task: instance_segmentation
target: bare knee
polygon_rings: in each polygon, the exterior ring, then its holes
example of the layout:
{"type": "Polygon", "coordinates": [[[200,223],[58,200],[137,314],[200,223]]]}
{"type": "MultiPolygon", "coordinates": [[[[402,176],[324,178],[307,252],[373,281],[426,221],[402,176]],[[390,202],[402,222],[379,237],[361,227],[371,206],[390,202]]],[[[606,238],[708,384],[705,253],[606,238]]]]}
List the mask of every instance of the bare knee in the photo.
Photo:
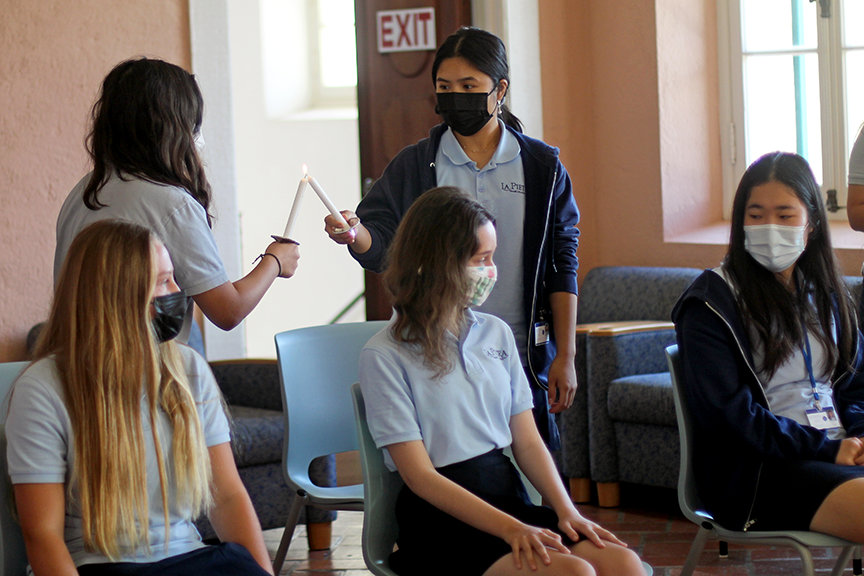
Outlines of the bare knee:
{"type": "Polygon", "coordinates": [[[644,576],[645,573],[642,562],[636,553],[628,548],[607,542],[605,548],[599,548],[590,542],[580,542],[572,547],[574,555],[581,557],[590,563],[598,576],[644,576]]]}

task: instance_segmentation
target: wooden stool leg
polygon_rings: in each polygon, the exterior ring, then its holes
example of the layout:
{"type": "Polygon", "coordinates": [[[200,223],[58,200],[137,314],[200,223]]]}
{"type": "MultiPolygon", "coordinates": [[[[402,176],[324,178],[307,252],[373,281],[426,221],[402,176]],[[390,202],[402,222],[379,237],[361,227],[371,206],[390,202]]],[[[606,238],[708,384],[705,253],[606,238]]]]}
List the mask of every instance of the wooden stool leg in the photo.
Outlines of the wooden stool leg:
{"type": "Polygon", "coordinates": [[[324,522],[322,523],[311,523],[307,524],[307,538],[310,551],[321,550],[325,550],[331,548],[332,530],[332,522],[324,522]]]}
{"type": "Polygon", "coordinates": [[[590,478],[570,478],[569,483],[571,499],[574,503],[586,503],[590,502],[591,496],[591,482],[590,478]]]}
{"type": "Polygon", "coordinates": [[[617,482],[604,483],[598,482],[597,486],[599,506],[612,508],[620,506],[620,484],[617,482]]]}

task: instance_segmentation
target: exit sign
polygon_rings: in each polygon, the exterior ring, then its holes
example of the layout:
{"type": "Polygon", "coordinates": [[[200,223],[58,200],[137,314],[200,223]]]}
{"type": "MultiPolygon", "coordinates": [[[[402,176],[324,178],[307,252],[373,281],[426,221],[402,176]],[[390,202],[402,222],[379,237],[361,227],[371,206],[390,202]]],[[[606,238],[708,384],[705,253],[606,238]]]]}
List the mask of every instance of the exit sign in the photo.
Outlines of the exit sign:
{"type": "Polygon", "coordinates": [[[377,12],[377,29],[378,51],[382,53],[393,52],[427,50],[435,50],[437,46],[435,34],[435,13],[433,7],[413,9],[381,11],[377,12]]]}

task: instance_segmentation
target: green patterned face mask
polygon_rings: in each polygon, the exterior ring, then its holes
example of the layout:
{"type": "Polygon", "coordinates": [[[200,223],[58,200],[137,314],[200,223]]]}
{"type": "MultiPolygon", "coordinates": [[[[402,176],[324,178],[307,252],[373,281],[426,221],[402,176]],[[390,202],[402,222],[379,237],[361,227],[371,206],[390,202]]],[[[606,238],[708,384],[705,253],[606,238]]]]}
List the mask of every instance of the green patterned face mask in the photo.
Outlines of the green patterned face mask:
{"type": "Polygon", "coordinates": [[[468,295],[468,306],[479,306],[483,304],[489,295],[497,279],[497,268],[493,265],[488,266],[471,266],[467,267],[471,283],[468,295]]]}

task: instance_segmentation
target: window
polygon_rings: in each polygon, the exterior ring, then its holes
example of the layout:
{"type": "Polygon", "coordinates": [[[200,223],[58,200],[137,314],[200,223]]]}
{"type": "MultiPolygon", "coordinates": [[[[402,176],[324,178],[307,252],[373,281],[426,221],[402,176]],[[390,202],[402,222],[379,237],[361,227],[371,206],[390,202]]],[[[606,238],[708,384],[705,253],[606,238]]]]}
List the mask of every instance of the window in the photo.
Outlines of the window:
{"type": "Polygon", "coordinates": [[[864,3],[860,0],[820,0],[816,3],[805,0],[718,0],[721,88],[720,109],[723,162],[725,217],[730,217],[732,195],[746,167],[762,154],[776,150],[796,152],[807,159],[826,194],[834,193],[839,205],[845,205],[848,156],[860,125],[864,122],[864,30],[859,24],[864,21],[864,3]]]}
{"type": "Polygon", "coordinates": [[[313,39],[311,52],[313,76],[313,100],[316,106],[356,106],[356,86],[357,82],[356,49],[354,18],[354,0],[314,0],[310,13],[315,22],[314,29],[318,33],[313,39]]]}

